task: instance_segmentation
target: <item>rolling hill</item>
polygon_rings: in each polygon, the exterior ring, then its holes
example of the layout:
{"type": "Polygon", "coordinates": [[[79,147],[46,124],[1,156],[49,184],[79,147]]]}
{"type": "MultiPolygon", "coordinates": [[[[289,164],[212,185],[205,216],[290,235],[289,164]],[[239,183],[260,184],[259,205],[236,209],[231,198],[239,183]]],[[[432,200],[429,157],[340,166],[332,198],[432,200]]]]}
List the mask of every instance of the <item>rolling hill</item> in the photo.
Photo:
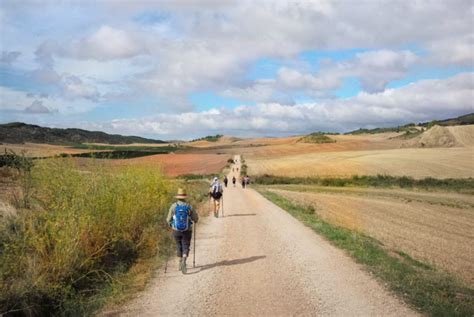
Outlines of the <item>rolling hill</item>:
{"type": "Polygon", "coordinates": [[[109,134],[99,131],[90,131],[79,129],[70,128],[66,129],[42,127],[34,125],[18,122],[12,123],[0,124],[0,142],[5,143],[23,143],[28,142],[33,143],[56,144],[65,145],[83,143],[96,143],[119,144],[144,143],[156,144],[167,143],[163,141],[144,138],[136,136],[125,136],[113,134],[109,134]]]}
{"type": "Polygon", "coordinates": [[[435,125],[444,126],[471,125],[474,124],[474,112],[469,114],[463,115],[458,117],[442,120],[435,120],[428,122],[419,123],[418,125],[411,123],[405,125],[394,127],[377,128],[371,129],[367,129],[361,128],[357,130],[344,133],[353,135],[362,134],[373,134],[389,132],[406,132],[413,133],[417,131],[421,127],[427,128],[431,127],[435,125]]]}

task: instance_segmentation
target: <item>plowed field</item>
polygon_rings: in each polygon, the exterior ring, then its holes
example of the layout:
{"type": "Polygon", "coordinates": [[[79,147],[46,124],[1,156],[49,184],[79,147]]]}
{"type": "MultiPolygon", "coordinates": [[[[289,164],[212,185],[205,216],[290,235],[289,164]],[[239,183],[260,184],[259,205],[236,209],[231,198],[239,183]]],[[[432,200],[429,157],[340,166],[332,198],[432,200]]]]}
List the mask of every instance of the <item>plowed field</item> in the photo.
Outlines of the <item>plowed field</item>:
{"type": "Polygon", "coordinates": [[[306,186],[281,186],[273,190],[287,198],[305,206],[309,204],[315,207],[316,213],[329,222],[348,228],[362,232],[377,239],[383,243],[386,248],[403,252],[414,258],[433,265],[462,278],[469,285],[474,286],[474,250],[472,246],[474,242],[474,200],[473,196],[450,193],[428,193],[396,190],[356,189],[335,189],[306,186]]]}
{"type": "Polygon", "coordinates": [[[129,165],[150,165],[158,167],[156,168],[161,168],[166,175],[172,177],[187,174],[209,174],[221,172],[230,157],[226,155],[206,154],[160,154],[158,155],[154,155],[132,159],[118,160],[111,160],[110,164],[129,165]]]}

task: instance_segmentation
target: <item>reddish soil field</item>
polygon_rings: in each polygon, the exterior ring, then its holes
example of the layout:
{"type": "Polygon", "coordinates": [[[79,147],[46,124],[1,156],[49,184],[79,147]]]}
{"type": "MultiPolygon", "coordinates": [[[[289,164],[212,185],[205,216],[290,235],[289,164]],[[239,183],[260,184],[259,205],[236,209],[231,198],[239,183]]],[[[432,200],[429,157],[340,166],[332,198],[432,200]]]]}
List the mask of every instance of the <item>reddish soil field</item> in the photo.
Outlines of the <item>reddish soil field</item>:
{"type": "Polygon", "coordinates": [[[172,177],[187,174],[206,174],[219,173],[225,166],[230,156],[226,155],[208,154],[159,154],[161,155],[156,155],[124,160],[113,160],[113,164],[136,165],[134,164],[143,165],[155,165],[161,167],[166,175],[172,177]]]}

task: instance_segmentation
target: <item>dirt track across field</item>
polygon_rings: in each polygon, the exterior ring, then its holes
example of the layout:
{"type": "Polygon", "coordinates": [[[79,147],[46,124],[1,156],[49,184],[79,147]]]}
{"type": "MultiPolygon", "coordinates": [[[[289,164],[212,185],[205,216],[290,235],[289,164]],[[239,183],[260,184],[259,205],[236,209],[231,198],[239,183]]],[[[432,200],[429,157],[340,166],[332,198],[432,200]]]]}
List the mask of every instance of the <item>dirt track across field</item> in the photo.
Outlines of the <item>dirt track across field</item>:
{"type": "Polygon", "coordinates": [[[169,262],[166,275],[162,269],[157,276],[141,294],[127,306],[109,314],[127,316],[172,316],[191,315],[206,316],[227,315],[236,316],[309,315],[408,316],[417,314],[391,294],[350,258],[252,189],[243,189],[239,186],[230,187],[224,191],[224,217],[217,218],[211,217],[203,218],[197,228],[196,268],[192,268],[192,256],[187,263],[191,266],[185,276],[177,270],[178,264],[174,259],[169,262]]]}

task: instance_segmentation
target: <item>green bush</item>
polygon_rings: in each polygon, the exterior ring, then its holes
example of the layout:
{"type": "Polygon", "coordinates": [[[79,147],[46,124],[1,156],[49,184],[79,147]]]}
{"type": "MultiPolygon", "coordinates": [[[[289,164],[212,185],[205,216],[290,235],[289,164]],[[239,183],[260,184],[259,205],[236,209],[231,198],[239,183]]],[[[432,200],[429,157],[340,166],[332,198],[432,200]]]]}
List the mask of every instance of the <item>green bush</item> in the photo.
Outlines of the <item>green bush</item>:
{"type": "Polygon", "coordinates": [[[96,164],[80,169],[68,159],[50,159],[37,162],[31,173],[33,188],[31,208],[20,210],[17,217],[0,223],[0,314],[11,311],[27,315],[64,314],[86,315],[97,306],[97,293],[115,281],[115,276],[126,271],[139,259],[145,259],[154,256],[167,239],[166,226],[163,220],[173,192],[172,185],[155,169],[143,167],[129,167],[108,171],[96,164]]]}
{"type": "Polygon", "coordinates": [[[315,132],[317,133],[312,133],[303,137],[299,140],[299,142],[310,143],[314,143],[318,144],[325,143],[334,143],[337,141],[335,140],[330,138],[323,133],[321,132],[315,132]]]}
{"type": "Polygon", "coordinates": [[[33,166],[33,162],[31,158],[27,157],[26,157],[24,153],[18,154],[13,151],[14,150],[5,149],[4,155],[0,155],[0,167],[6,167],[13,168],[21,172],[29,172],[33,166]]]}
{"type": "Polygon", "coordinates": [[[205,141],[212,142],[216,142],[224,135],[219,134],[207,136],[204,137],[192,140],[191,142],[204,140],[205,141]]]}

